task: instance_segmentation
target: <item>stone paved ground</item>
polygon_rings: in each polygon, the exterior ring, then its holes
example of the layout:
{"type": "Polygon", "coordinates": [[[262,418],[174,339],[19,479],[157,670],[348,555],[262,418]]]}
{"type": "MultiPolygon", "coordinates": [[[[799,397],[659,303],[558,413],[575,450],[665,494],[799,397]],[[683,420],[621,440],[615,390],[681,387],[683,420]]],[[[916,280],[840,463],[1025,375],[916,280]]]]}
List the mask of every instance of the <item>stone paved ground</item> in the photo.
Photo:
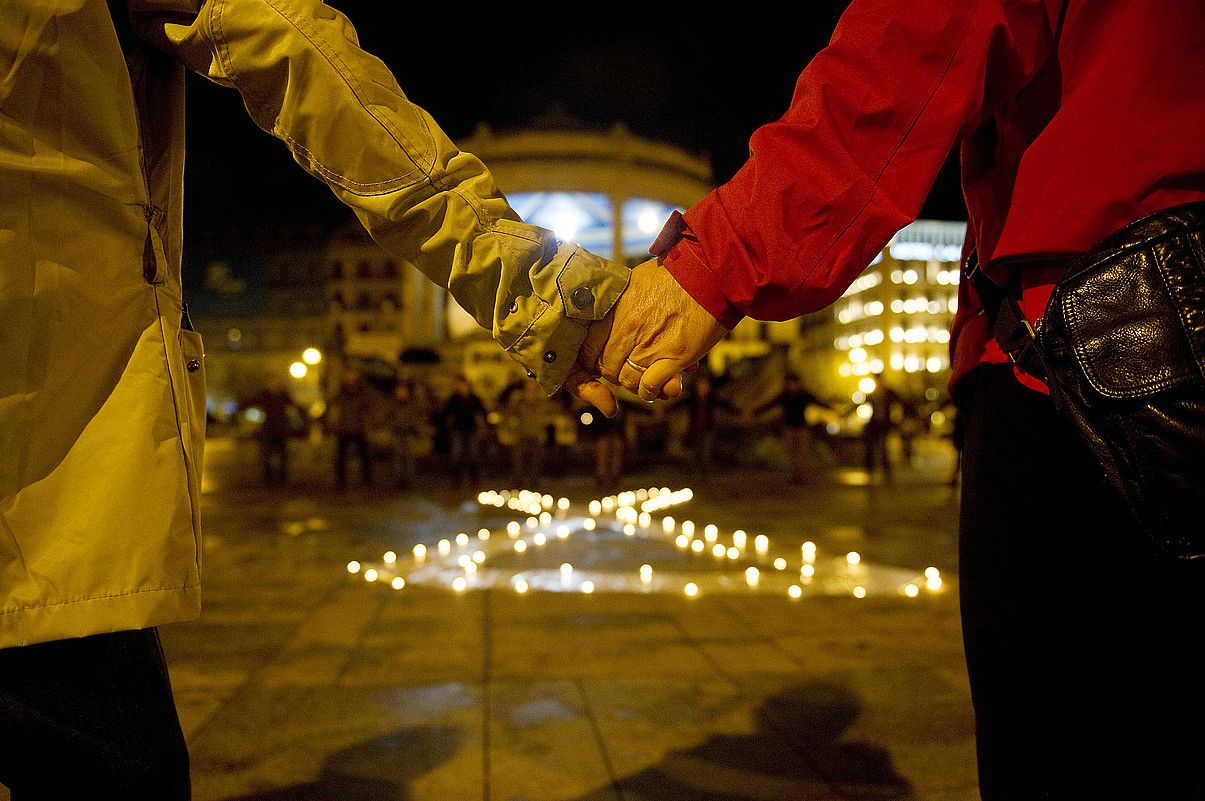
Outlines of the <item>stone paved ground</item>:
{"type": "MultiPolygon", "coordinates": [[[[770,537],[771,552],[732,564],[678,550],[669,538],[580,531],[578,515],[574,536],[515,554],[498,509],[479,510],[437,473],[428,473],[423,490],[333,493],[315,465],[298,464],[299,486],[286,494],[241,486],[253,472],[249,447],[220,439],[210,444],[206,524],[204,613],[198,622],[163,629],[183,726],[190,743],[196,801],[426,800],[561,801],[896,799],[971,801],[976,798],[972,717],[961,647],[956,594],[955,493],[946,483],[950,456],[935,442],[920,450],[917,469],[902,472],[894,487],[868,487],[856,470],[832,470],[813,487],[790,487],[774,472],[728,468],[694,488],[694,499],[669,513],[719,527],[721,540],[737,529],[770,537]],[[492,526],[491,552],[478,576],[540,575],[565,561],[576,565],[568,591],[516,593],[510,580],[452,591],[449,577],[395,589],[362,578],[369,566],[405,575],[414,570],[411,546],[437,541],[492,526]],[[797,601],[783,590],[796,579],[805,539],[819,545],[817,582],[797,601]],[[666,583],[646,591],[636,576],[646,561],[666,583]],[[946,581],[937,593],[924,588],[923,567],[940,569],[946,581]],[[760,563],[763,577],[756,592],[743,582],[743,565],[760,563]],[[843,553],[862,554],[861,574],[843,573],[843,553]],[[692,599],[679,590],[692,575],[705,590],[692,599]],[[792,557],[788,571],[776,572],[768,561],[778,553],[792,557]],[[922,587],[915,599],[901,592],[909,575],[922,587]],[[598,579],[594,594],[579,592],[585,575],[598,579]],[[862,599],[848,591],[858,581],[873,589],[862,599]],[[400,555],[391,567],[381,557],[387,549],[400,555]],[[345,567],[352,559],[363,563],[353,576],[345,567]],[[845,583],[820,582],[822,570],[845,583]]],[[[544,490],[583,502],[597,493],[584,478],[561,476],[544,490]]],[[[626,487],[691,483],[666,468],[629,477],[626,487]]]]}

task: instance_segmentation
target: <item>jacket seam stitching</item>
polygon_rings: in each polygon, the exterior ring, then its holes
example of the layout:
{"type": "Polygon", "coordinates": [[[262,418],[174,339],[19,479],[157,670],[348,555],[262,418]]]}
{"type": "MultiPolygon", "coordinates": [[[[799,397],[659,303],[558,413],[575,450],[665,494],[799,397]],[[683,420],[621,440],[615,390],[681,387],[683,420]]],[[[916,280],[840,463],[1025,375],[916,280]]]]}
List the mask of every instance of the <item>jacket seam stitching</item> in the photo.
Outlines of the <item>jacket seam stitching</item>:
{"type": "MultiPolygon", "coordinates": [[[[844,239],[847,233],[866,212],[880,192],[880,183],[883,176],[889,169],[900,150],[910,137],[940,88],[945,83],[956,57],[961,50],[973,21],[969,18],[957,44],[952,50],[941,72],[906,130],[889,153],[874,177],[874,187],[861,207],[821,253],[804,276],[793,286],[792,291],[797,290],[807,284],[820,267],[829,253],[844,239]]],[[[802,248],[797,248],[792,255],[793,261],[802,248]]]]}
{"type": "Polygon", "coordinates": [[[90,597],[32,605],[6,610],[0,610],[0,615],[7,615],[23,613],[31,610],[46,609],[54,607],[78,604],[148,593],[174,592],[181,590],[195,589],[199,588],[199,584],[184,584],[182,585],[150,589],[143,589],[90,597]]]}

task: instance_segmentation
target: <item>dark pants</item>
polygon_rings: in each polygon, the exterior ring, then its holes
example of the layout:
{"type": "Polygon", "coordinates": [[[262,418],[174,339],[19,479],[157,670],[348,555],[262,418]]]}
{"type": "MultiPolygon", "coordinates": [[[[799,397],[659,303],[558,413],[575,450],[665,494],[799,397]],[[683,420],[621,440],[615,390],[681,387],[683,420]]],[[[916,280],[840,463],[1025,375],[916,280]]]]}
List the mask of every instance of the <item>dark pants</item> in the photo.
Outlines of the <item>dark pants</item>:
{"type": "Polygon", "coordinates": [[[1097,478],[1092,460],[1058,418],[1048,397],[1021,387],[1006,366],[979,367],[958,387],[966,418],[961,525],[960,586],[966,656],[976,716],[981,796],[986,801],[1086,800],[1186,801],[1205,797],[1205,565],[1169,562],[1153,556],[1129,522],[1126,511],[1097,478]]]}
{"type": "Polygon", "coordinates": [[[343,489],[346,485],[347,471],[347,459],[350,450],[355,449],[359,456],[362,484],[367,487],[371,485],[371,454],[366,437],[363,433],[350,433],[346,434],[338,434],[336,438],[335,470],[336,474],[336,482],[339,489],[343,489]]]}
{"type": "Polygon", "coordinates": [[[283,486],[287,484],[288,464],[288,439],[284,436],[273,435],[264,437],[261,441],[261,462],[263,482],[265,486],[283,486]]]}
{"type": "Polygon", "coordinates": [[[63,801],[71,799],[126,801],[177,801],[190,798],[188,753],[175,709],[167,669],[155,629],[114,633],[0,650],[0,782],[11,790],[13,801],[63,801]]]}

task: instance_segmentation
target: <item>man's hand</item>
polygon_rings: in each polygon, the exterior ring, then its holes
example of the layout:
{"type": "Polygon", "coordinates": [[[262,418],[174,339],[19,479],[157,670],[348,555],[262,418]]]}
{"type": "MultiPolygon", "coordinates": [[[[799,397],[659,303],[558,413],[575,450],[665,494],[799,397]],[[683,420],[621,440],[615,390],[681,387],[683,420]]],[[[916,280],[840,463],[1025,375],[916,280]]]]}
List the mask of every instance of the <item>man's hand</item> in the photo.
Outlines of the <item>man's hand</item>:
{"type": "Polygon", "coordinates": [[[681,374],[689,370],[727,333],[727,329],[689,295],[655,258],[634,267],[628,286],[610,314],[591,326],[579,353],[578,362],[564,385],[572,393],[595,406],[605,415],[613,416],[618,408],[614,395],[598,376],[624,387],[647,401],[678,397],[681,392],[681,374]]]}

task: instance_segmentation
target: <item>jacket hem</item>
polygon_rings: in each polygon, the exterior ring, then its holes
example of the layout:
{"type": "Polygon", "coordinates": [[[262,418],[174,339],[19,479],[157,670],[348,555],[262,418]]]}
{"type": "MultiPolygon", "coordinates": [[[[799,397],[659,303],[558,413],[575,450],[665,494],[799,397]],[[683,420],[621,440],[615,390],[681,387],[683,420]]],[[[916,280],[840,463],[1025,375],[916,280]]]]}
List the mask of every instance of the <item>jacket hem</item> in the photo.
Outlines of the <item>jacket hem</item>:
{"type": "Polygon", "coordinates": [[[192,586],[138,591],[24,608],[0,613],[0,648],[20,646],[118,631],[140,629],[196,619],[200,611],[200,587],[192,586]]]}

